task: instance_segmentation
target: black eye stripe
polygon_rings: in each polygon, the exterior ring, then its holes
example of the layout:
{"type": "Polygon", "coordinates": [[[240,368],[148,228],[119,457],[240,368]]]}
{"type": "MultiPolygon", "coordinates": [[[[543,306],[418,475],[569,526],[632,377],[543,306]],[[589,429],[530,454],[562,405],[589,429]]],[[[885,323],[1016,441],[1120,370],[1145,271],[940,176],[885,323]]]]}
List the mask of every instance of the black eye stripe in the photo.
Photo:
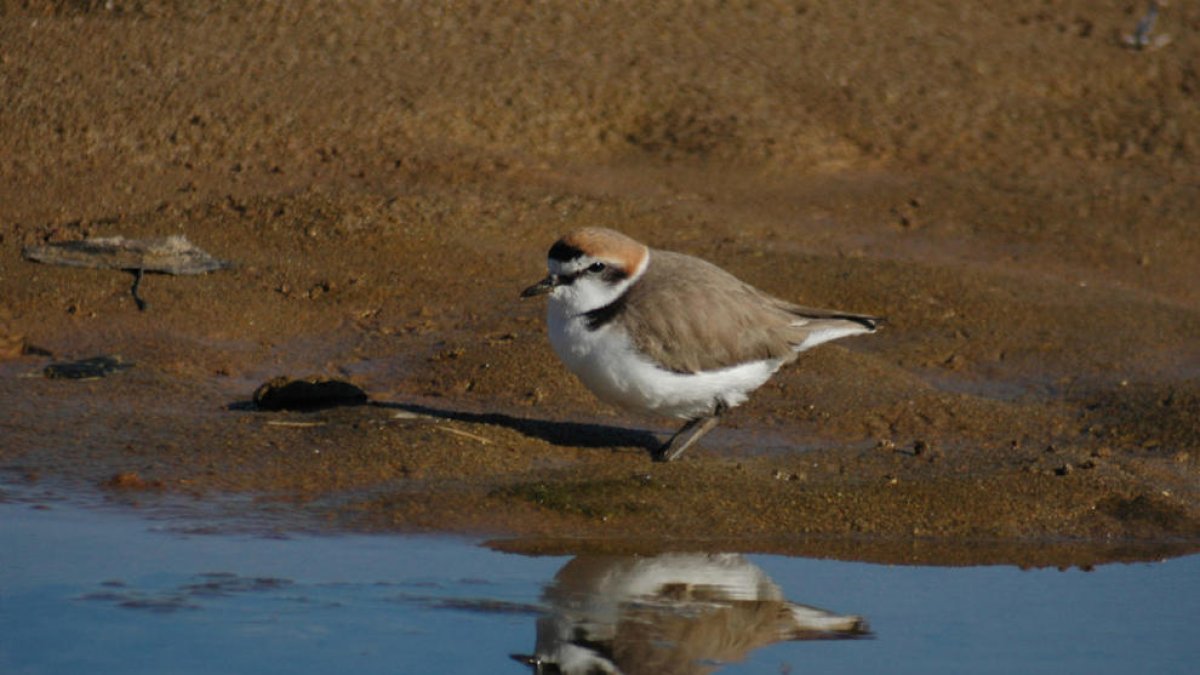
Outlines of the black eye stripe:
{"type": "Polygon", "coordinates": [[[607,266],[602,272],[600,276],[605,282],[612,283],[618,282],[628,278],[629,275],[621,268],[613,266],[607,266]]]}
{"type": "MultiPolygon", "coordinates": [[[[571,285],[579,278],[586,275],[597,275],[603,281],[610,284],[614,284],[629,278],[629,274],[619,266],[594,259],[588,266],[570,273],[563,272],[557,275],[558,285],[571,285]]],[[[551,249],[548,257],[552,260],[557,261],[560,265],[577,262],[584,254],[574,247],[558,242],[551,249]],[[559,256],[570,256],[564,258],[559,256]]]]}
{"type": "MultiPolygon", "coordinates": [[[[626,279],[630,276],[623,270],[619,268],[611,266],[606,266],[600,275],[601,280],[607,283],[616,283],[626,279]]],[[[587,269],[568,274],[559,274],[558,279],[559,285],[571,285],[574,281],[588,273],[587,269]]]]}

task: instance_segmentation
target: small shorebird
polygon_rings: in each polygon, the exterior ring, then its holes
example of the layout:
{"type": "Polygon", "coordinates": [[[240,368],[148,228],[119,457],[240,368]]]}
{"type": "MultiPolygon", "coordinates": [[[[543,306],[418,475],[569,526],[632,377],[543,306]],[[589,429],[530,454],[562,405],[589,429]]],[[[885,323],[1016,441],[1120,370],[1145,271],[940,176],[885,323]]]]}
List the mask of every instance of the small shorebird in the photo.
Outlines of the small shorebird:
{"type": "Polygon", "coordinates": [[[721,414],[739,404],[800,352],[830,340],[875,331],[882,320],[878,317],[797,306],[766,294],[707,261],[679,253],[652,249],[618,232],[602,228],[583,228],[564,235],[548,250],[548,277],[523,291],[521,297],[549,294],[547,320],[550,343],[563,363],[601,400],[631,411],[681,418],[688,421],[652,457],[660,462],[674,460],[716,425],[721,414]]]}

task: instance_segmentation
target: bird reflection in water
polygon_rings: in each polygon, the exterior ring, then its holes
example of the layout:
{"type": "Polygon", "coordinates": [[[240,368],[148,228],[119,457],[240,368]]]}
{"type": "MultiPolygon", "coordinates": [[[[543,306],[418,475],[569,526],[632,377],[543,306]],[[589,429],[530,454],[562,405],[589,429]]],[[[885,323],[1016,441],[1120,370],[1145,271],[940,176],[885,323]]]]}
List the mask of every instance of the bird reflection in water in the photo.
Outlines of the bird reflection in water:
{"type": "Polygon", "coordinates": [[[530,655],[513,654],[512,658],[531,667],[533,673],[575,675],[605,673],[713,673],[724,663],[742,660],[755,649],[780,641],[859,638],[870,635],[863,617],[832,612],[790,602],[764,571],[738,554],[664,554],[651,557],[617,556],[580,556],[567,563],[543,593],[547,613],[538,619],[535,653],[530,655]]]}

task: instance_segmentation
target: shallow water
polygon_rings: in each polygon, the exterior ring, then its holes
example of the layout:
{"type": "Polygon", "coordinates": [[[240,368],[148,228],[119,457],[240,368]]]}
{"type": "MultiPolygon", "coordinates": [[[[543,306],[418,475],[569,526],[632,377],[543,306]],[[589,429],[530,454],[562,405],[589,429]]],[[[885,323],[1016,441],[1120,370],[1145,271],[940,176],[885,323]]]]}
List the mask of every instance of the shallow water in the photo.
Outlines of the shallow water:
{"type": "Polygon", "coordinates": [[[0,673],[265,673],[530,672],[513,654],[580,664],[611,658],[629,672],[658,672],[672,663],[682,672],[770,673],[803,672],[1192,672],[1200,651],[1194,625],[1200,614],[1200,555],[1154,563],[1104,565],[1089,571],[996,566],[953,568],[891,566],[765,555],[677,554],[654,556],[529,557],[492,551],[463,538],[385,535],[275,535],[222,533],[175,516],[22,497],[8,489],[0,503],[0,673]]]}

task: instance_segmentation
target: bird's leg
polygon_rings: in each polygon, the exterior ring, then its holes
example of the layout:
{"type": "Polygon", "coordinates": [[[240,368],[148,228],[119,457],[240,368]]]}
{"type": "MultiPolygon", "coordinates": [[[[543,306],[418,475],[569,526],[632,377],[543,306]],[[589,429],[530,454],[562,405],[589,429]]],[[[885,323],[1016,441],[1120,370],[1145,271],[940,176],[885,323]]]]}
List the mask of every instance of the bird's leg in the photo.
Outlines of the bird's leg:
{"type": "Polygon", "coordinates": [[[654,461],[670,462],[676,459],[710,430],[718,424],[720,415],[728,408],[719,400],[714,407],[713,412],[708,415],[690,420],[686,423],[662,446],[655,451],[652,457],[654,461]]]}
{"type": "Polygon", "coordinates": [[[653,455],[654,461],[666,462],[675,460],[686,450],[696,442],[706,433],[716,426],[719,420],[714,414],[690,420],[673,435],[669,441],[655,451],[653,455]]]}

